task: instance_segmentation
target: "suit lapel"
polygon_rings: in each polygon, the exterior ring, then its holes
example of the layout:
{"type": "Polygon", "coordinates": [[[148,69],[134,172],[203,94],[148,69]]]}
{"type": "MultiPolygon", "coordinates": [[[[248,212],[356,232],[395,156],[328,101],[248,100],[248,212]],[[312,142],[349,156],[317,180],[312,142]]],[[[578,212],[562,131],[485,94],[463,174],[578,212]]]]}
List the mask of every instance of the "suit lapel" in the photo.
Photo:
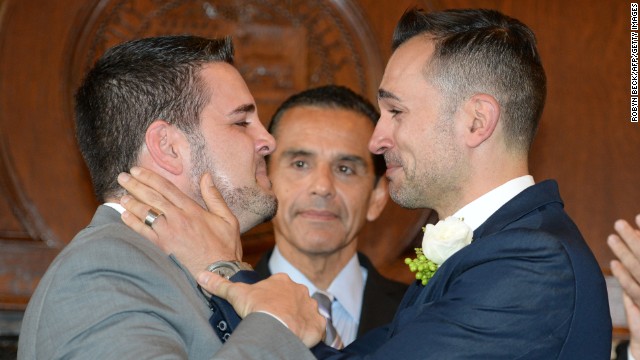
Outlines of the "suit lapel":
{"type": "Polygon", "coordinates": [[[273,247],[272,249],[264,253],[254,268],[255,271],[257,272],[261,279],[265,279],[272,275],[271,274],[268,264],[270,258],[273,252],[273,247]]]}

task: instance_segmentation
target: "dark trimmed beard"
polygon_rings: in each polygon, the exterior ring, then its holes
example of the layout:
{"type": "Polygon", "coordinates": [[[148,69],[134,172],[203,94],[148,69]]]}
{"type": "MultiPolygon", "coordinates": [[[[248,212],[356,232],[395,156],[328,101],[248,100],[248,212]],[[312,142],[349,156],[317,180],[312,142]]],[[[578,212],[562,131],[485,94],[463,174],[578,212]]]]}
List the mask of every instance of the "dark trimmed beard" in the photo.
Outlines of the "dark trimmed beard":
{"type": "Polygon", "coordinates": [[[200,180],[203,175],[208,172],[212,175],[214,184],[229,208],[239,221],[241,234],[259,224],[272,219],[275,215],[277,211],[277,199],[273,193],[265,192],[260,185],[256,181],[254,186],[234,187],[228,179],[218,175],[215,171],[216,167],[213,160],[209,154],[207,144],[201,134],[189,136],[189,140],[192,151],[192,166],[190,171],[190,175],[193,192],[192,198],[200,204],[203,208],[207,209],[200,187],[200,180]]]}

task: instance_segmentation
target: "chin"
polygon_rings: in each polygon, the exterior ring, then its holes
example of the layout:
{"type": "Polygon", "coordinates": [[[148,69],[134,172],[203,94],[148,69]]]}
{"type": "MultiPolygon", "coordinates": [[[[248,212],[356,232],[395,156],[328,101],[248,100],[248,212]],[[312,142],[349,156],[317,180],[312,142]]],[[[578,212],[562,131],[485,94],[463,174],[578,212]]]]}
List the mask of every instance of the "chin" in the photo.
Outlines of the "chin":
{"type": "Polygon", "coordinates": [[[390,198],[397,204],[402,207],[408,209],[416,209],[423,208],[420,203],[420,199],[418,199],[414,196],[408,193],[405,188],[397,187],[393,187],[389,186],[389,192],[390,198]]]}

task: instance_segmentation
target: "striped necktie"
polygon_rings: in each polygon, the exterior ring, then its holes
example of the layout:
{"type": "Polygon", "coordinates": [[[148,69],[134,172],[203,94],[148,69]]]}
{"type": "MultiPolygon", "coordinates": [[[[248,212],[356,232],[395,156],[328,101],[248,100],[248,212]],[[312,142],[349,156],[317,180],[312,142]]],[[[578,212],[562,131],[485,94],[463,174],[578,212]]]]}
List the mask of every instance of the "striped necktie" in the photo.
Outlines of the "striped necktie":
{"type": "Polygon", "coordinates": [[[337,349],[342,349],[344,346],[340,336],[333,325],[331,313],[332,297],[331,295],[321,291],[317,291],[311,296],[318,302],[318,307],[320,314],[326,318],[326,330],[325,343],[330,346],[337,349]]]}

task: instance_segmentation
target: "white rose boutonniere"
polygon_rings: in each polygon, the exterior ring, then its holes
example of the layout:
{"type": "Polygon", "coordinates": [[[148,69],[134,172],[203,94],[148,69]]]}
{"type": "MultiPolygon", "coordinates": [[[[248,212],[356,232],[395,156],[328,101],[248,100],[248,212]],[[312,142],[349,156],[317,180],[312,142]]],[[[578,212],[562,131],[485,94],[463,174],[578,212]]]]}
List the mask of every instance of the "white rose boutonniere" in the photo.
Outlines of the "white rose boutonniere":
{"type": "Polygon", "coordinates": [[[472,229],[459,218],[449,217],[440,221],[436,225],[428,224],[423,228],[424,234],[422,248],[415,248],[417,259],[406,258],[405,262],[409,267],[410,271],[416,272],[416,279],[421,280],[422,284],[426,285],[440,265],[446,261],[453,254],[471,243],[473,234],[472,229]]]}

